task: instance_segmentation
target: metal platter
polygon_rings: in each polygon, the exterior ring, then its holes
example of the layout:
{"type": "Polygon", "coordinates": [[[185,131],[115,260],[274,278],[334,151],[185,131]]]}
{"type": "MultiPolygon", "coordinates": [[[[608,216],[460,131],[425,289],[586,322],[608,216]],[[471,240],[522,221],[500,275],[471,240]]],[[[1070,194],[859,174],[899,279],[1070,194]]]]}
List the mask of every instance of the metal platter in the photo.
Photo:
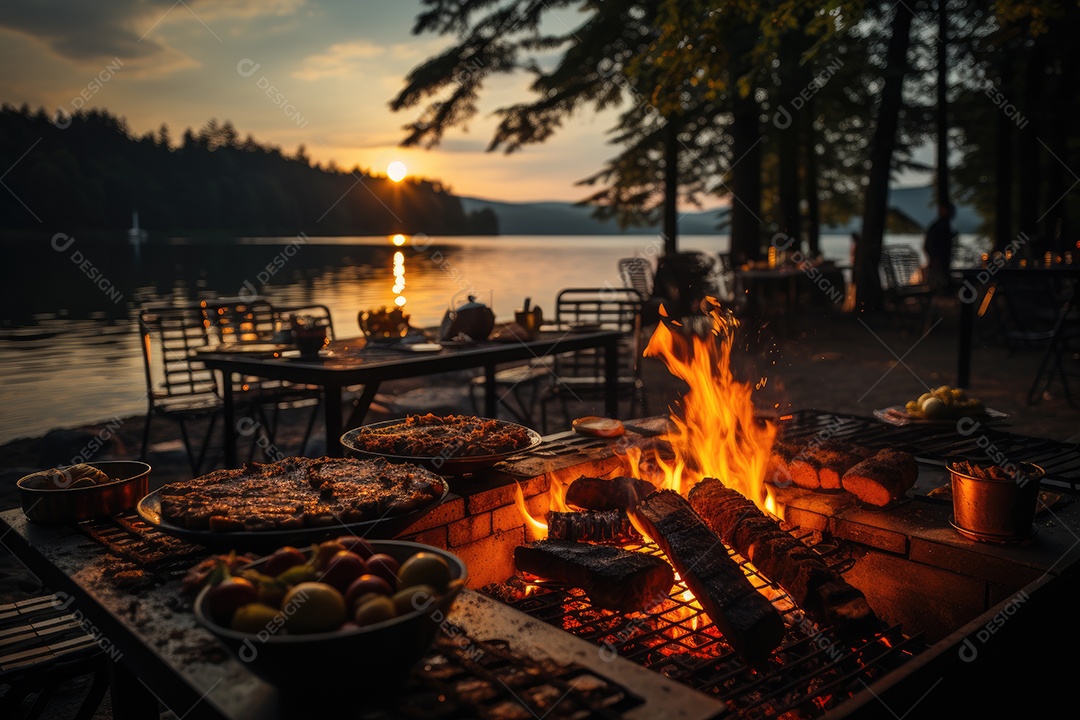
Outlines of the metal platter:
{"type": "Polygon", "coordinates": [[[373,451],[366,448],[361,437],[365,432],[378,431],[390,431],[404,423],[404,419],[395,419],[367,425],[346,432],[341,438],[341,445],[354,457],[383,458],[391,462],[416,464],[437,474],[448,476],[456,476],[470,474],[490,467],[501,461],[537,448],[543,441],[539,433],[522,425],[496,419],[497,427],[514,428],[524,430],[530,440],[523,446],[495,454],[471,456],[415,456],[373,451]]]}
{"type": "Polygon", "coordinates": [[[285,545],[303,546],[348,534],[367,539],[392,539],[441,504],[449,493],[449,485],[442,480],[443,488],[441,494],[429,503],[404,514],[386,516],[372,520],[352,523],[340,522],[319,526],[279,530],[217,532],[206,530],[195,530],[176,525],[162,517],[160,490],[153,491],[142,498],[136,507],[139,516],[146,522],[162,532],[211,549],[230,549],[259,552],[270,552],[285,545]]]}

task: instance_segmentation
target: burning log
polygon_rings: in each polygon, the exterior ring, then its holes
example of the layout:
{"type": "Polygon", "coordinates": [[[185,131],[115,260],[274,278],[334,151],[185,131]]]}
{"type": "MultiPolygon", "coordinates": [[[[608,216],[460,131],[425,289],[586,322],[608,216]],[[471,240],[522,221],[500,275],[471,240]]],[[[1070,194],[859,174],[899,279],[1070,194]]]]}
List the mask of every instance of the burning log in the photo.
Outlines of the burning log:
{"type": "Polygon", "coordinates": [[[658,557],[615,547],[548,539],[517,547],[515,551],[515,565],[519,571],[561,582],[583,589],[594,605],[620,612],[641,611],[647,610],[667,598],[674,584],[674,572],[669,564],[658,557]]]}
{"type": "Polygon", "coordinates": [[[552,511],[547,515],[548,539],[559,540],[605,542],[621,542],[631,540],[639,537],[625,513],[619,510],[596,512],[562,512],[552,511]]]}
{"type": "Polygon", "coordinates": [[[628,510],[636,506],[638,502],[656,489],[650,482],[629,477],[620,477],[609,479],[581,476],[567,487],[565,499],[566,503],[586,510],[601,511],[628,510]]]}
{"type": "Polygon", "coordinates": [[[865,503],[881,507],[900,498],[916,483],[918,476],[918,465],[913,455],[904,451],[886,448],[881,450],[876,454],[854,465],[843,475],[842,482],[843,489],[852,493],[865,503]]]}
{"type": "Polygon", "coordinates": [[[697,514],[684,497],[671,490],[662,490],[650,494],[634,509],[634,516],[642,522],[645,531],[661,548],[711,620],[715,623],[731,646],[751,662],[763,661],[782,641],[786,628],[779,613],[764,595],[755,589],[742,569],[730,556],[718,537],[697,514]]]}
{"type": "Polygon", "coordinates": [[[869,637],[882,628],[881,624],[862,592],[848,583],[840,574],[828,567],[821,555],[794,537],[737,491],[727,487],[717,478],[705,478],[687,493],[690,504],[723,541],[750,560],[766,577],[780,585],[802,609],[818,622],[835,628],[849,637],[869,637]]]}

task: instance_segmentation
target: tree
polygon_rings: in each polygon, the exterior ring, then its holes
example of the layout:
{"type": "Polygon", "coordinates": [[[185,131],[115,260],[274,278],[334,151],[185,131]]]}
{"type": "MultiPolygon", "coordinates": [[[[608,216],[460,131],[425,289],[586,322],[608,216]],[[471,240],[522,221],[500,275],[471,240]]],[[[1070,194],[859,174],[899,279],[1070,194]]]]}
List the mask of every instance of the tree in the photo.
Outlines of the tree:
{"type": "Polygon", "coordinates": [[[870,151],[869,181],[866,187],[861,239],[856,248],[853,278],[856,289],[856,305],[865,310],[875,311],[881,308],[883,297],[878,270],[887,217],[887,200],[900,113],[903,106],[902,92],[905,76],[908,70],[908,49],[911,43],[910,32],[914,14],[908,3],[901,2],[896,5],[893,16],[883,84],[870,151]]]}

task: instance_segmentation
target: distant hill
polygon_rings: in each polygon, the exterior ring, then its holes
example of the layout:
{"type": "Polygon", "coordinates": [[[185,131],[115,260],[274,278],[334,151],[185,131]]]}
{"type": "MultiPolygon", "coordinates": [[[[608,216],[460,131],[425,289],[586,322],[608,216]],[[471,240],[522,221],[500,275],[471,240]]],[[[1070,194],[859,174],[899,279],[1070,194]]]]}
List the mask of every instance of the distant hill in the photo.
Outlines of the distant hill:
{"type": "MultiPolygon", "coordinates": [[[[537,202],[519,203],[496,201],[470,197],[460,197],[463,209],[468,214],[485,210],[493,212],[498,220],[499,233],[503,235],[611,235],[644,234],[661,231],[659,225],[621,229],[613,220],[601,221],[592,217],[592,208],[578,206],[568,202],[537,202]]],[[[892,188],[889,199],[890,207],[924,229],[936,218],[933,186],[892,188]]],[[[727,210],[688,213],[680,218],[679,233],[689,235],[703,235],[724,234],[718,228],[726,216],[727,210]]],[[[982,219],[970,206],[958,206],[954,224],[955,229],[962,234],[977,233],[982,219]]],[[[849,234],[861,228],[859,219],[855,218],[844,226],[829,226],[822,229],[824,234],[849,234]]]]}
{"type": "MultiPolygon", "coordinates": [[[[660,225],[621,229],[614,220],[601,221],[592,217],[593,208],[577,206],[568,202],[546,202],[514,203],[466,197],[460,197],[466,215],[488,209],[496,213],[500,235],[626,235],[659,232],[660,225]]],[[[688,213],[681,218],[679,226],[680,233],[696,235],[701,234],[710,235],[719,233],[718,228],[727,210],[688,213]]]]}

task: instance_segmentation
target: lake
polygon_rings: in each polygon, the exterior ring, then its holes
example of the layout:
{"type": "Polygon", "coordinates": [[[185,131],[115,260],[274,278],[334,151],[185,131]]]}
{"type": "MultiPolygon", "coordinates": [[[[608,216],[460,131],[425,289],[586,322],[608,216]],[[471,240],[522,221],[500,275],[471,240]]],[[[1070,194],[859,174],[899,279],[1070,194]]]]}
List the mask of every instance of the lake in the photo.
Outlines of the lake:
{"type": "MultiPolygon", "coordinates": [[[[452,299],[472,289],[492,305],[499,320],[509,320],[526,297],[552,315],[556,292],[561,288],[618,285],[617,259],[641,254],[654,262],[661,248],[656,235],[590,236],[412,237],[398,248],[387,237],[315,238],[244,238],[214,243],[179,238],[142,247],[137,257],[130,245],[94,245],[63,234],[9,247],[0,273],[3,301],[0,322],[0,442],[42,435],[50,429],[96,423],[141,414],[146,410],[144,373],[137,326],[138,307],[145,302],[178,301],[236,295],[254,290],[279,304],[322,303],[329,307],[338,337],[358,336],[357,315],[361,310],[393,305],[397,296],[406,297],[405,310],[415,327],[438,326],[452,299]]],[[[679,248],[716,254],[727,250],[727,236],[682,236],[679,248]]],[[[821,249],[826,258],[847,264],[850,248],[849,236],[824,236],[821,249]]],[[[921,236],[890,236],[888,243],[921,246],[921,236]]]]}

